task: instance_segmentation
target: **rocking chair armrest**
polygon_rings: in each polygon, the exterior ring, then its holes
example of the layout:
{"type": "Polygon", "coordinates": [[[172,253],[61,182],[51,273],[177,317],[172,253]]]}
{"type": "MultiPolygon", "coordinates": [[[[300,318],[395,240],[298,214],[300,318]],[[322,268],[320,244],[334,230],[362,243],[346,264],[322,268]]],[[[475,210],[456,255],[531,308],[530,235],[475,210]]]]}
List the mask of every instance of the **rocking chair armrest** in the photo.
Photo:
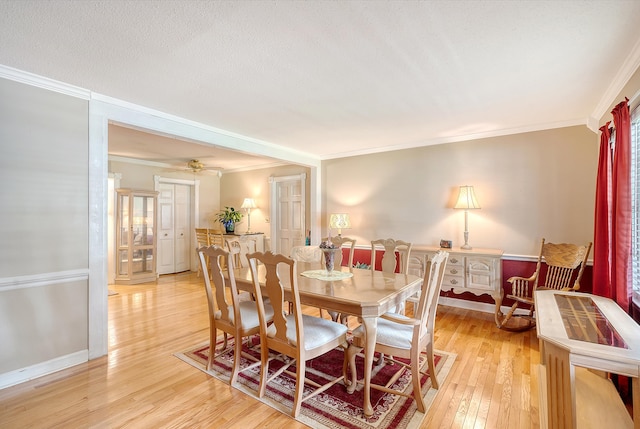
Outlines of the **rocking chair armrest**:
{"type": "Polygon", "coordinates": [[[421,321],[417,319],[413,318],[406,317],[406,316],[394,313],[385,313],[379,317],[399,324],[408,325],[417,325],[421,323],[421,321]]]}
{"type": "Polygon", "coordinates": [[[532,282],[536,279],[537,275],[535,272],[531,277],[527,278],[518,276],[513,276],[511,277],[506,281],[512,284],[516,282],[517,281],[521,281],[532,282]]]}

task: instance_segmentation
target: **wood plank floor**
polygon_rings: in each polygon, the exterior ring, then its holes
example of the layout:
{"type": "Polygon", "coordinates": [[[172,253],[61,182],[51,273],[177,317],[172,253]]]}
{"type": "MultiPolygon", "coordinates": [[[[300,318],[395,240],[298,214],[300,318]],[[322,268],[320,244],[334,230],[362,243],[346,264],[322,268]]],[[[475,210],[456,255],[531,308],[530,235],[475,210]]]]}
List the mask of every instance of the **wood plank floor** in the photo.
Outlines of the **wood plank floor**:
{"type": "MultiPolygon", "coordinates": [[[[156,284],[109,287],[119,293],[109,297],[109,355],[104,357],[0,391],[0,428],[255,428],[301,428],[305,426],[179,360],[173,354],[208,339],[206,300],[200,279],[194,274],[162,276],[156,284]]],[[[534,332],[510,333],[496,329],[492,315],[440,305],[436,321],[435,348],[458,354],[450,376],[442,386],[422,424],[422,428],[538,428],[538,400],[536,366],[539,362],[538,343],[534,332]]]]}

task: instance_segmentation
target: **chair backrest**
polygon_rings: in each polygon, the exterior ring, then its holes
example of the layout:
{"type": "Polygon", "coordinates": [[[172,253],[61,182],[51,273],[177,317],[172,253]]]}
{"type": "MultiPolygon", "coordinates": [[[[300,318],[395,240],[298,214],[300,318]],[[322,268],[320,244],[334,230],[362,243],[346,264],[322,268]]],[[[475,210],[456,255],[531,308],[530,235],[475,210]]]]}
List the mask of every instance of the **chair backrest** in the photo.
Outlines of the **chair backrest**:
{"type": "Polygon", "coordinates": [[[228,251],[216,245],[202,247],[198,249],[200,261],[204,275],[205,288],[207,296],[210,317],[213,317],[218,311],[220,316],[214,318],[218,320],[233,326],[241,323],[239,305],[239,295],[235,280],[233,259],[228,251]],[[228,281],[223,272],[225,266],[229,267],[228,274],[228,281]],[[227,287],[230,291],[229,295],[227,292],[227,287]]]}
{"type": "Polygon", "coordinates": [[[564,243],[558,244],[545,242],[544,237],[541,241],[540,252],[536,268],[536,279],[534,285],[534,289],[538,287],[552,288],[557,290],[564,289],[578,290],[580,287],[580,282],[587,260],[592,244],[590,241],[587,245],[582,246],[564,243]],[[546,270],[543,268],[546,264],[546,270]]]}
{"type": "Polygon", "coordinates": [[[291,248],[290,255],[291,259],[301,262],[321,262],[323,258],[323,253],[321,249],[317,246],[295,246],[291,248]]]}
{"type": "MultiPolygon", "coordinates": [[[[331,237],[331,242],[336,246],[341,248],[346,243],[350,243],[349,249],[348,266],[349,268],[353,267],[353,260],[356,241],[357,240],[353,239],[339,235],[337,236],[331,237]]],[[[336,253],[334,265],[338,267],[342,265],[342,260],[343,258],[342,251],[336,253]]],[[[323,243],[330,239],[327,237],[322,239],[323,243]]]]}
{"type": "Polygon", "coordinates": [[[243,249],[243,244],[238,236],[228,236],[224,238],[224,247],[233,255],[234,263],[235,267],[241,267],[248,266],[248,262],[246,260],[246,254],[251,252],[247,251],[246,245],[243,249]]]}
{"type": "Polygon", "coordinates": [[[209,246],[210,244],[208,230],[207,228],[195,228],[196,243],[197,243],[196,247],[199,248],[205,246],[209,246]]]}
{"type": "Polygon", "coordinates": [[[408,274],[409,261],[412,243],[388,238],[390,239],[380,239],[371,241],[371,269],[375,271],[376,256],[376,252],[380,250],[380,247],[384,248],[384,253],[381,262],[381,269],[383,272],[394,273],[398,268],[398,272],[404,274],[408,274]],[[396,251],[399,255],[399,264],[397,264],[396,255],[396,251]]]}
{"type": "Polygon", "coordinates": [[[426,329],[432,336],[440,290],[445,273],[449,254],[445,251],[439,250],[426,264],[424,277],[417,308],[414,312],[414,318],[422,320],[421,329],[426,329]]]}
{"type": "Polygon", "coordinates": [[[297,261],[281,254],[277,254],[267,251],[266,253],[256,252],[247,255],[255,288],[255,294],[260,316],[261,332],[268,332],[267,347],[293,357],[297,351],[297,344],[304,344],[302,324],[302,313],[297,282],[297,261]],[[291,344],[287,338],[287,312],[291,308],[296,330],[296,344],[291,344]],[[268,298],[274,310],[273,323],[268,331],[264,314],[264,298],[268,298]],[[264,288],[259,285],[259,264],[263,267],[265,273],[264,288]],[[285,299],[285,289],[290,289],[291,297],[285,299]]]}
{"type": "Polygon", "coordinates": [[[209,245],[216,245],[220,247],[224,247],[224,239],[222,230],[213,229],[209,229],[208,231],[209,239],[209,245]]]}

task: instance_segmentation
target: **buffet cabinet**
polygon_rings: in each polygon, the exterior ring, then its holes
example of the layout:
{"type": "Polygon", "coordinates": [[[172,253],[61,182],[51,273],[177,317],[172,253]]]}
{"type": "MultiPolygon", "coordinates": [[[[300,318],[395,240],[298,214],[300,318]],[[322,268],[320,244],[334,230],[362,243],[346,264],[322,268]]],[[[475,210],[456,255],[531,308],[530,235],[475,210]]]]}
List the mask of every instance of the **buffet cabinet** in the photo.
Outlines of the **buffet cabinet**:
{"type": "Polygon", "coordinates": [[[149,191],[139,191],[127,189],[116,189],[116,209],[117,213],[116,222],[116,269],[115,284],[136,284],[156,280],[157,276],[156,267],[156,245],[157,235],[155,231],[155,220],[157,204],[157,192],[149,191]]]}
{"type": "Polygon", "coordinates": [[[494,299],[496,306],[496,318],[500,311],[500,307],[502,300],[502,250],[477,248],[467,250],[459,248],[443,249],[436,246],[424,246],[416,245],[412,247],[409,268],[415,274],[423,275],[423,269],[420,274],[416,272],[419,266],[423,267],[440,249],[449,252],[449,256],[441,289],[443,291],[451,291],[457,294],[469,292],[477,296],[488,294],[494,299]]]}

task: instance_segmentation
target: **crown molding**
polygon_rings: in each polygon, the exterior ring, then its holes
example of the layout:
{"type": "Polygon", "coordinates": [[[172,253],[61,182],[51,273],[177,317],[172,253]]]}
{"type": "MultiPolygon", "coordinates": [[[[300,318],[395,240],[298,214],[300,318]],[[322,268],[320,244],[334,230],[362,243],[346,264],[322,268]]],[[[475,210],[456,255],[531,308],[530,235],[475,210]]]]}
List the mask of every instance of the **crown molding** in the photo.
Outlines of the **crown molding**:
{"type": "Polygon", "coordinates": [[[71,85],[38,75],[13,68],[6,66],[0,64],[0,77],[10,80],[45,89],[82,99],[87,100],[91,99],[91,92],[86,89],[71,85]]]}
{"type": "Polygon", "coordinates": [[[608,109],[617,100],[615,100],[633,75],[640,67],[640,37],[625,60],[621,67],[592,113],[588,123],[593,132],[598,132],[600,119],[606,114],[608,109]]]}

